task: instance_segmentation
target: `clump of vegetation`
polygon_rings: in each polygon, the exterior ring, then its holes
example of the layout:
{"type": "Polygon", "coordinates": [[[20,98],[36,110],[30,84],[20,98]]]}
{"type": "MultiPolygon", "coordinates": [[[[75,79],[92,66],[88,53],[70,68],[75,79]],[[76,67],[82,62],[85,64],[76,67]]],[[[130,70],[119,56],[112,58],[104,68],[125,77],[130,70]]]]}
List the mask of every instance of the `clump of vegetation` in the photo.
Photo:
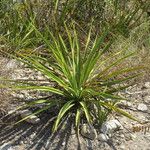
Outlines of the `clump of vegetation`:
{"type": "MultiPolygon", "coordinates": [[[[33,114],[37,114],[50,108],[55,106],[59,106],[59,112],[53,128],[55,132],[58,127],[60,122],[64,116],[75,114],[75,124],[78,129],[81,120],[86,118],[87,122],[91,124],[93,123],[97,123],[101,124],[107,117],[110,112],[115,111],[124,115],[132,119],[136,120],[136,119],[123,110],[119,109],[116,105],[120,100],[124,99],[116,94],[116,92],[127,87],[128,86],[119,86],[123,82],[133,78],[137,76],[138,74],[131,75],[120,79],[114,78],[120,75],[126,73],[139,69],[139,67],[131,68],[121,68],[117,70],[110,71],[120,63],[134,53],[129,53],[123,57],[116,60],[111,64],[104,68],[102,64],[107,63],[108,58],[105,58],[105,60],[101,60],[101,58],[106,51],[110,48],[111,42],[106,43],[108,44],[103,45],[106,38],[110,30],[106,30],[101,36],[97,36],[94,40],[94,42],[91,41],[91,34],[92,30],[90,30],[86,40],[86,44],[81,46],[75,27],[71,31],[66,27],[67,38],[65,40],[59,33],[59,37],[55,37],[51,31],[47,30],[51,37],[51,42],[44,37],[35,27],[35,29],[40,38],[42,38],[48,48],[48,53],[50,53],[53,60],[53,64],[49,57],[45,58],[41,56],[37,56],[33,54],[24,54],[18,53],[17,59],[26,64],[31,68],[35,69],[39,71],[43,74],[51,81],[55,81],[58,87],[40,86],[36,85],[32,82],[18,81],[10,80],[6,80],[4,87],[9,87],[16,90],[38,90],[50,92],[57,94],[61,96],[61,100],[55,99],[42,99],[38,100],[28,103],[24,107],[28,106],[32,107],[34,105],[42,103],[46,103],[46,106],[39,110],[33,114]]],[[[108,59],[110,59],[119,54],[118,51],[108,59]]],[[[29,116],[19,121],[19,122],[24,120],[31,116],[29,116]]]]}

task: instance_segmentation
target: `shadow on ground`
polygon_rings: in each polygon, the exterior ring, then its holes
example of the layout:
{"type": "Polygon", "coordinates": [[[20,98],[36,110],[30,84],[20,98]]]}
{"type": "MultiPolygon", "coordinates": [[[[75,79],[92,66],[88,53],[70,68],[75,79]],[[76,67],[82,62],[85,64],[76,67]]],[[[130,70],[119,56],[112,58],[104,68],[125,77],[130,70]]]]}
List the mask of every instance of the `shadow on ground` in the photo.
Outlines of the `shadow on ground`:
{"type": "MultiPolygon", "coordinates": [[[[54,115],[52,116],[49,114],[43,114],[41,118],[40,116],[41,120],[40,123],[36,124],[37,125],[32,125],[28,123],[24,122],[14,126],[4,124],[0,126],[0,143],[1,147],[2,145],[7,143],[11,143],[11,145],[23,145],[26,147],[23,149],[28,150],[53,150],[70,149],[68,150],[75,149],[81,149],[80,144],[77,140],[76,134],[74,132],[73,135],[71,130],[73,126],[71,125],[73,125],[70,121],[60,130],[57,133],[53,134],[52,131],[52,126],[54,122],[54,115]],[[70,148],[69,147],[70,145],[69,140],[70,138],[76,138],[76,140],[74,139],[75,143],[74,147],[70,148]]],[[[8,118],[3,118],[3,122],[15,122],[16,118],[14,116],[13,118],[7,117],[8,118]]],[[[6,150],[7,148],[7,144],[5,148],[6,150]]]]}

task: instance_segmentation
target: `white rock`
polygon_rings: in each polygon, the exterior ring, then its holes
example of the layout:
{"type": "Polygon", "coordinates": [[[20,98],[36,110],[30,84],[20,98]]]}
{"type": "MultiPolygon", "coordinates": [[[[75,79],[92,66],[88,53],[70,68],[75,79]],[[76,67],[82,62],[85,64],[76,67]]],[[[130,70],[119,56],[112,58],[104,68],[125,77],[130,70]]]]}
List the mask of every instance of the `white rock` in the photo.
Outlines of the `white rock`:
{"type": "Polygon", "coordinates": [[[17,62],[16,61],[12,59],[13,60],[8,60],[10,61],[6,64],[6,68],[9,69],[13,69],[17,66],[17,62]]]}
{"type": "MultiPolygon", "coordinates": [[[[40,122],[40,119],[35,115],[33,115],[31,116],[24,121],[28,121],[26,122],[33,124],[36,124],[40,122]]],[[[32,114],[32,112],[28,110],[24,110],[20,112],[21,117],[23,118],[27,117],[32,114]]]]}
{"type": "Polygon", "coordinates": [[[97,139],[97,133],[93,126],[87,124],[83,124],[81,128],[81,132],[80,132],[82,136],[83,136],[89,139],[94,140],[96,137],[97,139]]]}
{"type": "Polygon", "coordinates": [[[39,76],[34,77],[38,80],[44,80],[43,76],[39,75],[39,76]]]}
{"type": "Polygon", "coordinates": [[[20,141],[19,144],[22,145],[25,143],[22,141],[20,141]]]}
{"type": "Polygon", "coordinates": [[[26,97],[22,94],[18,94],[18,97],[16,98],[24,99],[26,97]]]}
{"type": "Polygon", "coordinates": [[[141,111],[146,112],[148,109],[146,105],[142,103],[140,103],[137,108],[137,109],[141,111]]]}
{"type": "Polygon", "coordinates": [[[62,145],[63,146],[67,143],[63,142],[62,145]]]}
{"type": "Polygon", "coordinates": [[[98,139],[99,140],[105,142],[106,142],[110,139],[109,138],[106,134],[100,133],[98,139]]]}
{"type": "Polygon", "coordinates": [[[132,103],[128,101],[124,100],[122,100],[119,104],[118,102],[118,106],[131,107],[132,107],[132,103]]]}
{"type": "Polygon", "coordinates": [[[107,121],[102,124],[101,128],[101,132],[105,134],[110,134],[116,130],[120,130],[118,129],[122,128],[122,126],[118,120],[114,119],[113,120],[107,121]]]}
{"type": "Polygon", "coordinates": [[[125,135],[124,134],[120,134],[120,138],[125,138],[125,135]]]}
{"type": "Polygon", "coordinates": [[[125,150],[126,149],[125,145],[120,145],[120,150],[125,150]]]}
{"type": "Polygon", "coordinates": [[[144,97],[144,101],[148,103],[150,102],[150,95],[148,95],[144,97]]]}
{"type": "Polygon", "coordinates": [[[36,135],[36,133],[34,133],[30,135],[30,138],[33,139],[36,135]]]}
{"type": "Polygon", "coordinates": [[[150,82],[146,82],[144,86],[146,88],[150,88],[150,82]]]}
{"type": "Polygon", "coordinates": [[[131,107],[132,105],[132,103],[127,101],[126,103],[128,107],[131,107]]]}

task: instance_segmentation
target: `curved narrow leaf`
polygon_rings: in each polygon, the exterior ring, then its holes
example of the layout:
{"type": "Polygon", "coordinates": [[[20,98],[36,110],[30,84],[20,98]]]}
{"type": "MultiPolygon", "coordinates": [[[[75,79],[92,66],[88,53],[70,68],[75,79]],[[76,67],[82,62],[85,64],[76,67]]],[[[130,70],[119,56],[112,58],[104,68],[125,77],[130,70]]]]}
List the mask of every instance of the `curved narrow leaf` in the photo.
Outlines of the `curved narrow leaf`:
{"type": "Polygon", "coordinates": [[[123,61],[127,58],[128,58],[135,54],[136,53],[131,53],[117,60],[113,63],[111,64],[98,74],[92,78],[93,79],[89,82],[93,82],[94,79],[99,78],[105,75],[107,72],[108,71],[113,67],[117,65],[123,61]]]}
{"type": "Polygon", "coordinates": [[[90,122],[91,124],[91,117],[88,109],[86,103],[82,101],[83,102],[80,102],[81,105],[84,111],[86,118],[89,124],[90,122]]]}
{"type": "Polygon", "coordinates": [[[75,121],[75,125],[77,129],[77,133],[79,136],[79,127],[81,116],[81,110],[82,109],[78,108],[76,114],[75,121]]]}
{"type": "Polygon", "coordinates": [[[0,85],[0,88],[11,88],[13,90],[36,90],[50,92],[61,95],[64,95],[63,91],[60,90],[52,87],[42,86],[25,86],[17,85],[19,86],[15,85],[0,85]]]}
{"type": "Polygon", "coordinates": [[[78,107],[76,114],[75,122],[75,126],[78,127],[80,122],[81,109],[79,108],[78,107]]]}
{"type": "Polygon", "coordinates": [[[107,108],[111,109],[116,112],[122,115],[127,117],[128,118],[141,123],[138,119],[134,117],[130,114],[116,106],[106,102],[99,101],[99,102],[101,105],[106,107],[107,108]]]}
{"type": "Polygon", "coordinates": [[[127,99],[119,96],[117,96],[110,94],[102,92],[101,92],[97,94],[99,95],[98,96],[102,97],[106,99],[110,99],[121,100],[125,100],[127,99]]]}
{"type": "Polygon", "coordinates": [[[115,76],[120,75],[126,73],[135,71],[140,70],[145,68],[141,66],[138,66],[139,67],[124,68],[126,69],[117,70],[113,72],[112,72],[103,78],[105,80],[110,79],[108,78],[117,77],[115,76]]]}
{"type": "Polygon", "coordinates": [[[133,83],[128,85],[123,86],[119,86],[119,87],[111,89],[106,91],[108,93],[114,93],[120,91],[121,91],[128,88],[128,87],[133,86],[133,83]]]}
{"type": "Polygon", "coordinates": [[[109,30],[107,29],[100,37],[95,39],[93,46],[88,56],[87,57],[87,58],[83,66],[83,72],[81,78],[81,84],[82,84],[86,81],[90,74],[90,73],[94,66],[92,65],[96,65],[92,62],[94,61],[96,63],[98,59],[99,54],[101,54],[101,52],[99,52],[100,47],[102,43],[105,39],[108,34],[109,30]]]}
{"type": "Polygon", "coordinates": [[[56,105],[56,102],[52,102],[48,104],[49,105],[41,109],[39,109],[39,110],[35,112],[30,115],[29,115],[26,117],[22,119],[15,123],[15,125],[29,118],[42,112],[46,110],[55,105],[56,105]]]}
{"type": "Polygon", "coordinates": [[[143,74],[141,73],[137,74],[121,79],[119,80],[117,80],[105,82],[102,83],[101,86],[108,86],[118,84],[128,80],[132,79],[141,75],[143,74]]]}
{"type": "Polygon", "coordinates": [[[71,103],[75,102],[73,101],[75,100],[70,100],[72,101],[68,101],[67,104],[66,102],[59,112],[58,116],[53,127],[53,131],[56,131],[58,127],[60,121],[67,111],[73,107],[75,105],[71,103]]]}

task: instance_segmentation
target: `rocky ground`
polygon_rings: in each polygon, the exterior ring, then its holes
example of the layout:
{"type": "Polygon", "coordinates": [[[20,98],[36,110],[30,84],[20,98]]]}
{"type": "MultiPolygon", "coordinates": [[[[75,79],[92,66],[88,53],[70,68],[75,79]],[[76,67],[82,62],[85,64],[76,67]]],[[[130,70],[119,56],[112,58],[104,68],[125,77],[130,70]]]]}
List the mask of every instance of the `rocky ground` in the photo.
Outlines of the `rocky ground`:
{"type": "MultiPolygon", "coordinates": [[[[14,93],[10,92],[10,97],[8,98],[4,97],[5,92],[1,94],[0,99],[1,106],[0,111],[0,150],[64,150],[62,149],[70,150],[74,150],[78,149],[85,150],[150,150],[150,81],[145,82],[136,84],[119,94],[124,95],[132,100],[129,101],[124,101],[119,104],[121,108],[125,110],[136,117],[143,122],[146,123],[142,125],[125,117],[116,114],[112,114],[108,119],[108,121],[104,123],[102,128],[96,127],[95,129],[91,128],[88,129],[88,132],[84,131],[84,126],[89,126],[85,124],[80,127],[81,134],[78,140],[72,123],[68,118],[67,124],[62,127],[64,128],[53,135],[51,131],[54,118],[56,112],[46,112],[39,116],[38,115],[39,121],[35,124],[27,122],[23,122],[15,126],[11,124],[15,122],[20,118],[20,114],[8,115],[19,103],[22,103],[24,99],[29,100],[35,98],[40,94],[42,97],[42,93],[29,93],[24,91],[21,93],[14,93]],[[4,103],[4,99],[5,98],[9,101],[4,103]],[[3,116],[7,115],[6,117],[3,116]]],[[[23,69],[18,67],[18,64],[12,61],[5,63],[4,71],[10,69],[14,70],[10,77],[17,78],[26,78],[43,80],[45,79],[37,72],[32,72],[29,68],[23,69]]],[[[48,84],[44,80],[43,84],[48,84]]]]}

